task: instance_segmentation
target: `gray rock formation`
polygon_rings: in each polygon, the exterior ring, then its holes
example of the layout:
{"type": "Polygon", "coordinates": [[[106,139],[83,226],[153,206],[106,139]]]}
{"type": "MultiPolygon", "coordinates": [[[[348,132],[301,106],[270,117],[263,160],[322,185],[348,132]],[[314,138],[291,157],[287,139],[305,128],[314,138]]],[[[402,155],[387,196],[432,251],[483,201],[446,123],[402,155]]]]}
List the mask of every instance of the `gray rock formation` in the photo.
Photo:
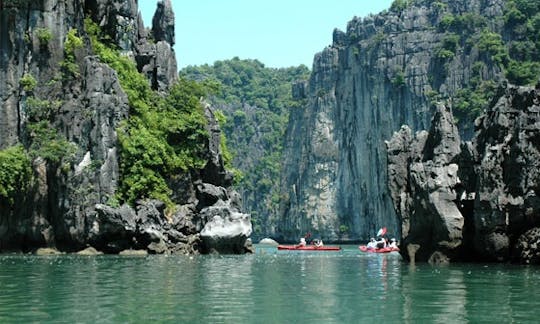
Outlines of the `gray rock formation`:
{"type": "MultiPolygon", "coordinates": [[[[467,13],[485,17],[490,28],[497,29],[503,10],[503,1],[496,0],[488,1],[419,1],[401,11],[389,11],[362,19],[356,18],[349,22],[346,32],[334,31],[333,44],[315,56],[311,78],[305,88],[295,87],[295,94],[308,97],[305,109],[292,111],[285,145],[280,222],[275,236],[286,241],[296,240],[307,232],[319,233],[328,240],[368,240],[381,226],[386,226],[391,234],[400,237],[400,229],[387,185],[387,160],[384,142],[403,124],[409,125],[413,131],[428,128],[433,112],[430,108],[433,96],[450,97],[467,84],[473,76],[473,65],[482,58],[474,47],[457,51],[448,59],[436,55],[448,34],[438,27],[444,16],[467,13]]],[[[487,61],[481,72],[482,79],[493,79],[501,74],[500,67],[487,61]]]]}
{"type": "MultiPolygon", "coordinates": [[[[458,176],[458,166],[455,162],[456,158],[461,152],[459,134],[449,107],[438,104],[429,133],[423,131],[418,133],[413,137],[409,128],[405,125],[387,142],[388,158],[388,177],[390,192],[402,224],[402,239],[401,244],[403,252],[409,251],[408,245],[415,246],[414,251],[415,257],[420,260],[436,259],[452,260],[459,253],[463,243],[463,235],[464,219],[456,203],[460,180],[458,176]]],[[[403,253],[409,260],[411,255],[403,253]]]]}
{"type": "Polygon", "coordinates": [[[174,15],[170,0],[162,0],[158,2],[158,7],[152,21],[153,26],[150,32],[145,29],[135,0],[124,1],[110,0],[90,0],[85,2],[85,12],[91,16],[119,47],[125,54],[135,58],[139,70],[150,80],[153,90],[166,91],[177,78],[177,64],[174,51],[174,15]]]}
{"type": "Polygon", "coordinates": [[[537,216],[540,211],[540,199],[538,198],[540,179],[539,165],[540,161],[540,88],[509,86],[501,89],[498,98],[477,121],[477,131],[473,143],[478,155],[475,167],[477,182],[474,206],[474,248],[490,260],[504,260],[508,259],[517,238],[532,227],[537,227],[540,221],[537,216]]]}
{"type": "Polygon", "coordinates": [[[408,127],[404,126],[388,143],[388,168],[390,192],[402,225],[402,254],[408,259],[436,262],[442,260],[454,261],[470,259],[496,261],[511,260],[526,263],[539,263],[540,247],[537,243],[540,205],[537,192],[540,184],[538,165],[540,158],[540,88],[508,86],[504,85],[496,98],[476,121],[476,133],[472,142],[460,143],[450,110],[439,108],[429,133],[421,132],[413,138],[408,127]]]}
{"type": "Polygon", "coordinates": [[[204,245],[205,252],[233,253],[238,254],[246,252],[246,242],[252,231],[251,220],[249,215],[236,211],[229,205],[221,201],[220,203],[203,209],[200,214],[205,224],[200,234],[204,245]]]}

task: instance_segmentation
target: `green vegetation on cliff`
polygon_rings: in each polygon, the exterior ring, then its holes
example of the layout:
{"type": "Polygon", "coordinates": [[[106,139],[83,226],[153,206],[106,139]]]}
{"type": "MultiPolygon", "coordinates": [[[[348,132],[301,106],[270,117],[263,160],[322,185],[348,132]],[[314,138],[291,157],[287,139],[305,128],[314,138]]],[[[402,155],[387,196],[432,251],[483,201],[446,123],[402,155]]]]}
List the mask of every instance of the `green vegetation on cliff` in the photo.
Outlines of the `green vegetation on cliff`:
{"type": "Polygon", "coordinates": [[[262,63],[256,60],[244,60],[234,58],[230,60],[216,61],[213,65],[191,66],[180,71],[180,76],[195,80],[205,80],[216,83],[220,90],[211,98],[212,104],[221,110],[226,120],[223,127],[228,143],[233,150],[233,166],[244,174],[238,185],[243,197],[244,209],[252,215],[255,233],[260,231],[259,223],[264,223],[269,215],[276,214],[279,200],[279,181],[280,177],[284,134],[288,123],[289,110],[301,106],[300,102],[293,100],[291,93],[292,81],[308,79],[309,71],[305,66],[278,69],[265,67],[262,63]]]}
{"type": "MultiPolygon", "coordinates": [[[[496,85],[501,77],[505,77],[510,83],[518,85],[533,85],[538,81],[540,74],[540,0],[507,0],[504,9],[504,16],[495,21],[488,21],[483,17],[475,13],[465,12],[458,14],[452,13],[446,5],[439,14],[438,31],[444,34],[441,40],[441,44],[435,55],[445,63],[445,70],[450,60],[456,59],[465,61],[474,57],[475,61],[471,67],[470,79],[465,81],[462,88],[452,95],[455,117],[459,120],[461,128],[471,131],[474,119],[479,115],[493,97],[495,93],[496,85]],[[489,71],[500,71],[494,74],[489,71]]],[[[411,3],[431,4],[437,1],[417,0],[411,3]]]]}
{"type": "Polygon", "coordinates": [[[21,145],[16,145],[0,151],[0,201],[5,200],[11,206],[14,202],[15,196],[19,193],[24,193],[29,184],[32,174],[31,163],[28,154],[21,145]]]}
{"type": "Polygon", "coordinates": [[[128,97],[131,109],[129,119],[123,122],[118,131],[121,148],[120,168],[122,173],[119,191],[119,200],[131,203],[140,198],[155,198],[164,201],[171,208],[173,204],[170,197],[172,191],[167,181],[176,175],[204,166],[206,148],[208,140],[207,124],[200,98],[207,95],[205,87],[193,81],[181,79],[172,87],[166,96],[161,96],[152,90],[146,78],[138,72],[134,62],[127,57],[121,55],[105,38],[101,38],[99,27],[89,19],[86,19],[86,30],[90,36],[93,49],[102,61],[117,71],[121,85],[128,97]]]}

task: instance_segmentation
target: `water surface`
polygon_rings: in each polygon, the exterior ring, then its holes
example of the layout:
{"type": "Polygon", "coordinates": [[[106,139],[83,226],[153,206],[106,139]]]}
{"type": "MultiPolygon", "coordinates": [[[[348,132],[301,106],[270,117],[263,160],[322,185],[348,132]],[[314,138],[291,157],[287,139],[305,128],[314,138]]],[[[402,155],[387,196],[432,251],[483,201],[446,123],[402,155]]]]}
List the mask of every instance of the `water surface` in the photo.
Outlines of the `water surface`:
{"type": "Polygon", "coordinates": [[[535,267],[487,264],[458,264],[436,267],[425,264],[410,265],[402,262],[398,254],[379,255],[362,253],[354,246],[345,246],[342,252],[304,252],[278,251],[274,248],[258,246],[255,255],[229,256],[157,256],[137,257],[115,256],[78,256],[74,255],[52,256],[0,255],[0,323],[52,322],[57,323],[179,322],[192,323],[360,323],[387,322],[416,323],[420,322],[439,323],[524,323],[537,321],[537,311],[540,307],[540,269],[535,267]]]}

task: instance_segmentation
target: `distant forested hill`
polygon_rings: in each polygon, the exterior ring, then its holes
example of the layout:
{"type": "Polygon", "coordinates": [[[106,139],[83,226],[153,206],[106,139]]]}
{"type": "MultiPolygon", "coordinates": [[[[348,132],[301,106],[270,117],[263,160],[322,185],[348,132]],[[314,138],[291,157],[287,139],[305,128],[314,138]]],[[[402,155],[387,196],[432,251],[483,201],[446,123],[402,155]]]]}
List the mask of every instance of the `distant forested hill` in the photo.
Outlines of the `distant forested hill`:
{"type": "Polygon", "coordinates": [[[254,233],[256,237],[265,234],[267,228],[275,227],[271,220],[278,213],[279,197],[279,180],[280,176],[284,134],[288,123],[289,111],[302,106],[303,102],[293,100],[291,93],[291,86],[294,81],[305,80],[309,77],[309,69],[305,66],[275,69],[266,67],[258,60],[242,60],[236,57],[230,60],[218,61],[212,65],[192,66],[180,70],[180,76],[199,81],[214,82],[218,90],[210,100],[213,105],[222,111],[225,120],[222,126],[227,138],[227,145],[233,154],[232,164],[241,174],[238,187],[242,194],[245,211],[251,213],[254,225],[254,233]]]}

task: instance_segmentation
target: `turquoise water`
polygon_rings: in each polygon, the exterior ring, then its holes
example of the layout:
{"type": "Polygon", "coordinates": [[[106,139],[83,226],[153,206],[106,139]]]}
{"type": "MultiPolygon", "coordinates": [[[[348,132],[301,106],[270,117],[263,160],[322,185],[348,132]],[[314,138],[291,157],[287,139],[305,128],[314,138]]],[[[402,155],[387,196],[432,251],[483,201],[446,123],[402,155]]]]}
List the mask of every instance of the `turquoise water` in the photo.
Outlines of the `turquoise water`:
{"type": "Polygon", "coordinates": [[[355,246],[346,246],[342,252],[278,252],[275,248],[257,247],[257,254],[238,256],[151,256],[143,257],[99,256],[93,257],[69,255],[53,256],[0,255],[0,323],[123,323],[127,322],[222,323],[370,323],[383,321],[387,323],[515,323],[537,322],[540,305],[540,268],[532,267],[489,264],[464,264],[436,267],[425,264],[410,265],[402,262],[399,255],[362,254],[355,246]]]}

